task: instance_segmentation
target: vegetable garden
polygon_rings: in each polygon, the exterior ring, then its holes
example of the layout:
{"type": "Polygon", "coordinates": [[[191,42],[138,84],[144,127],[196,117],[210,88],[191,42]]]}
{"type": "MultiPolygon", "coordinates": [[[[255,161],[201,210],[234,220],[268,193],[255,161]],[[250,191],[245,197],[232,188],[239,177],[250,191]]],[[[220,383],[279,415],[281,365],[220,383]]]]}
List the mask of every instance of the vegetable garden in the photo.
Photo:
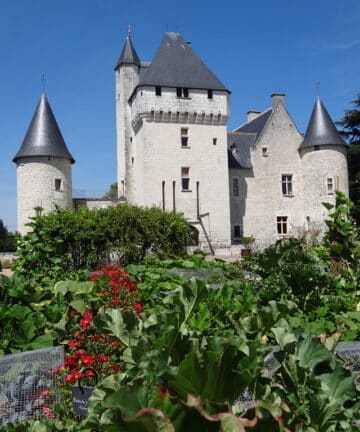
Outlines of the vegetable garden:
{"type": "MultiPolygon", "coordinates": [[[[319,244],[305,240],[286,239],[233,265],[217,260],[208,262],[202,254],[182,255],[188,234],[180,219],[162,220],[158,226],[171,237],[162,236],[164,248],[147,246],[140,255],[135,234],[129,255],[122,255],[123,265],[110,266],[97,263],[90,244],[88,253],[80,246],[85,267],[77,268],[70,250],[71,225],[76,226],[73,214],[59,212],[48,217],[36,218],[33,223],[34,232],[20,246],[14,276],[0,279],[1,301],[0,351],[2,355],[58,345],[65,346],[65,363],[51,371],[57,378],[62,400],[54,403],[49,388],[42,393],[42,419],[6,424],[1,431],[74,431],[173,432],[314,431],[359,431],[360,396],[355,373],[357,366],[335,353],[337,342],[360,340],[359,284],[360,276],[359,231],[348,214],[351,203],[339,192],[336,208],[329,207],[328,231],[319,244]],[[72,387],[95,387],[90,397],[87,416],[77,416],[72,409],[72,387]],[[277,368],[270,373],[264,364],[270,353],[277,361],[277,368]],[[251,403],[247,404],[241,396],[248,395],[251,403]],[[173,251],[169,246],[172,241],[177,245],[173,251]]],[[[89,238],[98,239],[89,228],[91,221],[87,212],[89,238]]],[[[76,242],[81,243],[79,227],[76,242]]]]}

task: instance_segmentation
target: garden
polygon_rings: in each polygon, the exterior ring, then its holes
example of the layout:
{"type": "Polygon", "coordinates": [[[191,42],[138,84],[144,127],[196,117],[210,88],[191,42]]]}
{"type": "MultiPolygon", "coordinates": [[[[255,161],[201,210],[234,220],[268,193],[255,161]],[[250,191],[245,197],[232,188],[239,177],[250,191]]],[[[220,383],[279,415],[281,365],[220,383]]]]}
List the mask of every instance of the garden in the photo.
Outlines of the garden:
{"type": "Polygon", "coordinates": [[[186,245],[191,243],[191,232],[180,215],[126,206],[90,211],[82,208],[78,213],[66,210],[33,219],[31,232],[20,242],[12,277],[0,276],[0,354],[5,358],[9,355],[53,347],[64,347],[64,362],[45,372],[52,377],[52,386],[43,385],[37,392],[25,391],[29,376],[23,381],[21,395],[32,404],[28,418],[16,423],[8,413],[17,396],[4,391],[4,382],[0,375],[0,417],[9,419],[0,429],[4,431],[51,431],[87,432],[96,431],[150,432],[235,432],[254,431],[321,432],[356,431],[360,429],[360,397],[359,384],[360,356],[350,356],[348,351],[339,349],[340,344],[360,340],[360,259],[359,230],[349,214],[352,204],[343,194],[337,192],[337,206],[326,205],[329,212],[328,231],[323,238],[285,239],[236,263],[227,263],[220,260],[208,261],[203,254],[186,255],[186,245]],[[85,410],[79,411],[73,405],[74,393],[77,398],[88,397],[85,410]]]}

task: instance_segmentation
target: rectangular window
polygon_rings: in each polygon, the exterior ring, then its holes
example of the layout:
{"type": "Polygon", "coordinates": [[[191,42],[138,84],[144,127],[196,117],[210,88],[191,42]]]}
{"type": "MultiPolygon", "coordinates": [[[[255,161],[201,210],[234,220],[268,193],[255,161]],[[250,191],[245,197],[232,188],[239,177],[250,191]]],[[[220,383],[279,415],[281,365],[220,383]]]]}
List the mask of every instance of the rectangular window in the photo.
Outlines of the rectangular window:
{"type": "Polygon", "coordinates": [[[278,216],[277,219],[277,233],[283,235],[288,233],[288,217],[286,216],[278,216]]]}
{"type": "Polygon", "coordinates": [[[241,236],[241,232],[240,225],[234,225],[234,238],[240,238],[241,236]]]}
{"type": "Polygon", "coordinates": [[[213,90],[212,89],[209,89],[207,90],[208,96],[207,95],[208,99],[213,99],[213,90]]]}
{"type": "Polygon", "coordinates": [[[177,97],[182,98],[180,97],[188,98],[189,96],[189,89],[187,88],[178,87],[176,90],[177,97]]]}
{"type": "Polygon", "coordinates": [[[293,175],[282,175],[281,177],[282,191],[282,195],[285,196],[291,196],[293,195],[292,176],[293,175]]]}
{"type": "Polygon", "coordinates": [[[233,196],[239,196],[239,178],[235,177],[231,180],[233,180],[232,184],[233,188],[233,196]]]}
{"type": "Polygon", "coordinates": [[[327,193],[330,194],[334,193],[334,179],[332,178],[327,178],[327,193]]]}
{"type": "Polygon", "coordinates": [[[55,178],[55,182],[54,187],[55,187],[55,191],[62,191],[63,189],[62,180],[58,178],[55,178]]]}
{"type": "Polygon", "coordinates": [[[268,157],[268,148],[266,147],[262,147],[262,156],[264,157],[268,157]]]}
{"type": "Polygon", "coordinates": [[[188,147],[189,140],[188,133],[188,128],[181,128],[181,146],[184,147],[188,147]]]}
{"type": "Polygon", "coordinates": [[[320,149],[320,145],[314,145],[314,151],[319,151],[320,149]]]}
{"type": "Polygon", "coordinates": [[[156,86],[155,88],[155,92],[156,96],[161,96],[161,86],[156,86]]]}
{"type": "Polygon", "coordinates": [[[217,138],[213,138],[213,145],[216,145],[217,143],[217,138]]]}
{"type": "Polygon", "coordinates": [[[181,170],[181,179],[182,189],[183,191],[187,191],[190,190],[190,168],[188,167],[182,167],[181,170]]]}

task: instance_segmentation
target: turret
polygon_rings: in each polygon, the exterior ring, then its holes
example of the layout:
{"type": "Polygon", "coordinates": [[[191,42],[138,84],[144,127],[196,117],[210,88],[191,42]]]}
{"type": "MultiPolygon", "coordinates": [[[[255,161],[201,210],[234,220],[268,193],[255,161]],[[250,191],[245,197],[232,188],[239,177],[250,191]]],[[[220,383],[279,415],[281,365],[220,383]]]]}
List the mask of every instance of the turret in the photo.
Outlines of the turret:
{"type": "Polygon", "coordinates": [[[141,67],[141,63],[131,40],[131,33],[129,28],[128,34],[118,61],[115,66],[116,82],[116,121],[117,143],[117,157],[118,187],[119,199],[127,196],[127,188],[125,183],[128,183],[126,174],[129,170],[132,146],[131,111],[129,103],[129,99],[138,82],[141,67]]]}
{"type": "Polygon", "coordinates": [[[18,231],[24,235],[30,229],[24,225],[31,221],[28,219],[36,214],[34,208],[41,207],[45,213],[54,210],[56,206],[62,208],[68,208],[72,206],[72,186],[71,165],[75,162],[66,145],[46,96],[42,94],[23,142],[13,161],[17,164],[17,207],[18,231]]]}
{"type": "Polygon", "coordinates": [[[302,164],[304,191],[304,205],[305,229],[320,231],[325,230],[325,225],[324,221],[327,216],[327,211],[321,203],[328,202],[335,204],[335,190],[339,190],[348,195],[347,145],[341,137],[336,128],[322,101],[318,98],[314,106],[304,138],[299,148],[302,164]]]}

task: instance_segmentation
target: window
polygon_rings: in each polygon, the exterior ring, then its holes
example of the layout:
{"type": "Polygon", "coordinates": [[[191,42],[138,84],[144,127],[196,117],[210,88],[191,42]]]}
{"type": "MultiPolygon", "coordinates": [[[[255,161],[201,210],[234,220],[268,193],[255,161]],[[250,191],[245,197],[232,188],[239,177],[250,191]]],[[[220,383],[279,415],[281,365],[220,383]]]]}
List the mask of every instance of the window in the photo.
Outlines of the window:
{"type": "Polygon", "coordinates": [[[58,178],[55,178],[55,182],[54,187],[55,185],[55,191],[62,191],[63,189],[62,180],[58,178]]]}
{"type": "Polygon", "coordinates": [[[217,143],[217,138],[213,138],[213,145],[216,145],[217,143]]]}
{"type": "Polygon", "coordinates": [[[291,196],[293,195],[292,180],[292,175],[290,175],[286,174],[281,176],[282,191],[282,195],[285,196],[291,196]]]}
{"type": "Polygon", "coordinates": [[[160,86],[156,86],[155,88],[155,92],[156,96],[161,96],[161,88],[160,86]]]}
{"type": "Polygon", "coordinates": [[[288,217],[286,216],[278,216],[277,219],[277,233],[283,235],[288,233],[288,217]]]}
{"type": "Polygon", "coordinates": [[[262,147],[262,156],[264,157],[268,157],[268,148],[266,147],[262,147]]]}
{"type": "Polygon", "coordinates": [[[178,87],[176,90],[177,97],[181,97],[188,98],[189,96],[189,89],[187,88],[178,87]]]}
{"type": "Polygon", "coordinates": [[[241,234],[240,225],[234,225],[234,238],[240,238],[241,236],[241,234]]]}
{"type": "Polygon", "coordinates": [[[334,179],[332,178],[327,178],[327,193],[329,194],[333,194],[334,192],[334,179]]]}
{"type": "Polygon", "coordinates": [[[190,168],[188,167],[182,167],[181,170],[181,177],[182,191],[189,191],[190,189],[190,180],[189,176],[190,172],[190,168]]]}
{"type": "Polygon", "coordinates": [[[319,151],[320,149],[320,145],[315,145],[314,147],[314,151],[319,151]]]}
{"type": "Polygon", "coordinates": [[[188,147],[188,141],[189,137],[188,136],[188,128],[181,128],[181,146],[184,147],[188,147]]]}
{"type": "Polygon", "coordinates": [[[208,96],[207,95],[208,99],[213,99],[213,90],[212,89],[209,89],[207,90],[208,96]]]}
{"type": "Polygon", "coordinates": [[[235,177],[232,180],[233,194],[233,196],[239,196],[239,178],[235,177]]]}

